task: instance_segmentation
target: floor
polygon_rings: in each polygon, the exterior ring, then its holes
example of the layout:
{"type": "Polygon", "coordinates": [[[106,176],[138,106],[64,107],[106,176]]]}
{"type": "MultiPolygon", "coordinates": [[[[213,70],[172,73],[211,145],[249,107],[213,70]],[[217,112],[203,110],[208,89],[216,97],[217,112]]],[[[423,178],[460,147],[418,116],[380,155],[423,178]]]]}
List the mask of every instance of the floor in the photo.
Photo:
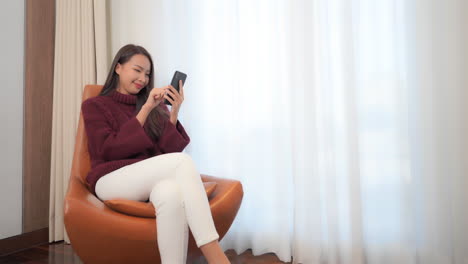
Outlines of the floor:
{"type": "MultiPolygon", "coordinates": [[[[26,264],[60,264],[64,263],[69,264],[83,264],[79,258],[73,251],[72,247],[63,242],[59,242],[38,246],[0,258],[0,264],[15,264],[19,263],[26,264]]],[[[232,249],[225,252],[232,264],[242,264],[246,263],[257,264],[289,264],[281,261],[272,253],[259,256],[253,256],[251,250],[248,250],[238,256],[232,249]]],[[[206,263],[202,257],[196,264],[202,264],[206,263]]]]}

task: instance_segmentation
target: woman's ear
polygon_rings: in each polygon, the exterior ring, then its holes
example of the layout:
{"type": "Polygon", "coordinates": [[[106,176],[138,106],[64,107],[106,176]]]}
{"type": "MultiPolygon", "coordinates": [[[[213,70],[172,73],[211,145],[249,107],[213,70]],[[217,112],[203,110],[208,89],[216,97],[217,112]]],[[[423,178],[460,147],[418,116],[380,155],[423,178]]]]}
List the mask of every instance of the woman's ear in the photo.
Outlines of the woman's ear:
{"type": "Polygon", "coordinates": [[[115,72],[118,74],[116,75],[120,75],[121,70],[121,66],[122,67],[120,63],[117,63],[116,67],[115,68],[115,72]]]}

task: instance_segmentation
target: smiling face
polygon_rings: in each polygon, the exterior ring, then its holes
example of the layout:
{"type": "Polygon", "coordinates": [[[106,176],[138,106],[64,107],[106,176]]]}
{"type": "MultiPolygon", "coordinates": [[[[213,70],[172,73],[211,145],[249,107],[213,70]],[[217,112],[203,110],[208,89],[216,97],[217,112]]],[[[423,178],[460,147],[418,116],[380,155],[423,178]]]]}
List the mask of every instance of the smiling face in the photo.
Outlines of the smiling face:
{"type": "Polygon", "coordinates": [[[151,64],[149,59],[145,56],[141,54],[137,54],[132,56],[128,61],[122,64],[118,63],[114,71],[119,75],[119,82],[116,90],[123,94],[130,94],[135,95],[139,93],[141,89],[145,88],[149,82],[151,69],[151,64]]]}

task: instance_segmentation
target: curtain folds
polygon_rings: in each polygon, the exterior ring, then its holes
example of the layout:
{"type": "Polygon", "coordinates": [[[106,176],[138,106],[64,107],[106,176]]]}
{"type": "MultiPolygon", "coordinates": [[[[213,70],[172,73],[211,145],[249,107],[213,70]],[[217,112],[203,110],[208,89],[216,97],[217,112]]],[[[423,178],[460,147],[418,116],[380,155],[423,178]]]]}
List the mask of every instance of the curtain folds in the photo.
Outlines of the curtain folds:
{"type": "Polygon", "coordinates": [[[63,202],[67,189],[71,168],[76,132],[80,110],[82,90],[86,84],[104,83],[107,72],[107,46],[106,1],[94,0],[84,0],[80,1],[68,0],[56,0],[56,25],[55,48],[53,113],[51,169],[49,230],[49,242],[64,240],[69,243],[63,221],[63,202]]]}
{"type": "Polygon", "coordinates": [[[133,42],[144,45],[154,56],[157,86],[167,85],[175,70],[185,71],[188,75],[180,118],[193,140],[186,150],[194,157],[201,173],[242,180],[245,194],[239,214],[222,244],[225,249],[233,248],[240,253],[250,247],[255,255],[273,251],[284,261],[309,264],[322,263],[436,264],[445,263],[468,264],[468,213],[464,204],[468,199],[465,189],[467,185],[467,109],[464,103],[467,93],[468,32],[464,28],[468,3],[462,0],[433,1],[415,0],[374,0],[220,1],[138,1],[139,5],[130,5],[124,0],[111,1],[113,54],[125,43],[133,42]]]}

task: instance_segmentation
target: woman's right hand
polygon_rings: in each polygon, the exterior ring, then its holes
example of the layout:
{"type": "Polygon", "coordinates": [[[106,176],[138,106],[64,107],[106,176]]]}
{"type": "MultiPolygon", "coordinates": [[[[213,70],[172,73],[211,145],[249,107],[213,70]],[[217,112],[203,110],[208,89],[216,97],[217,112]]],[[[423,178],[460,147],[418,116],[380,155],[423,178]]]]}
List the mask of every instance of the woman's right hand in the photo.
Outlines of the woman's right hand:
{"type": "Polygon", "coordinates": [[[163,101],[166,94],[170,86],[164,86],[166,87],[158,88],[154,88],[151,90],[146,102],[145,103],[140,110],[136,117],[139,122],[143,127],[144,125],[149,114],[149,113],[163,101]]]}
{"type": "Polygon", "coordinates": [[[167,89],[169,89],[169,86],[164,86],[166,87],[158,88],[154,88],[151,90],[146,102],[144,105],[145,106],[150,109],[152,110],[153,109],[160,104],[163,99],[164,101],[164,97],[167,92],[167,89]]]}

